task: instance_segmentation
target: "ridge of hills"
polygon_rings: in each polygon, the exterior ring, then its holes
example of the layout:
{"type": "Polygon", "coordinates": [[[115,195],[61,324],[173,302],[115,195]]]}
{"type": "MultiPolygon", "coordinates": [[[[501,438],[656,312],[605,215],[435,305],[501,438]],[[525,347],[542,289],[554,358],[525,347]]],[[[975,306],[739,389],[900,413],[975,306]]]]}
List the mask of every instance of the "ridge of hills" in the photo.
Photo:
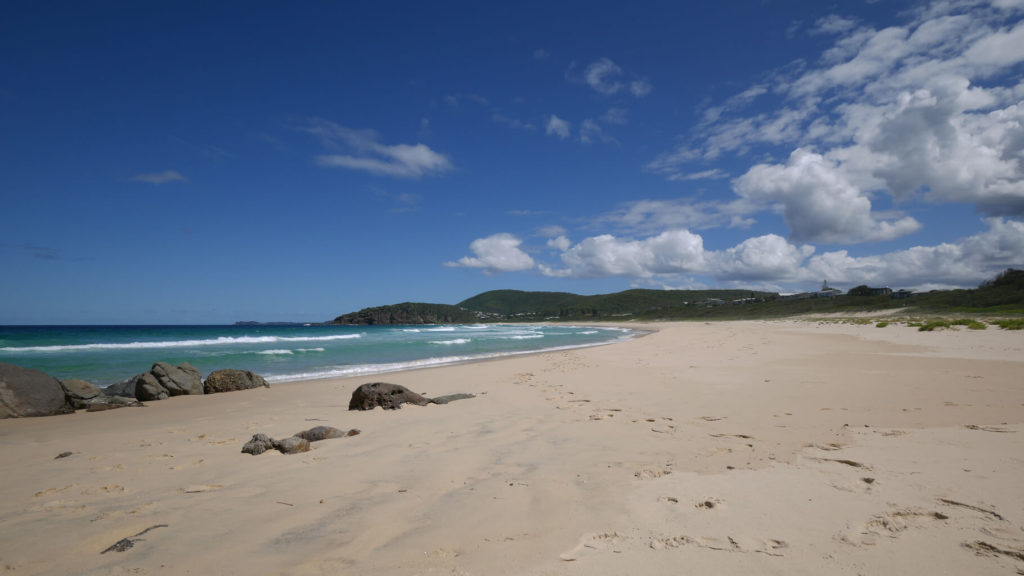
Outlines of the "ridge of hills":
{"type": "Polygon", "coordinates": [[[851,313],[902,308],[910,308],[909,313],[932,314],[953,314],[1024,315],[1024,270],[1008,269],[975,289],[937,290],[913,294],[903,291],[893,295],[890,291],[859,286],[844,294],[833,289],[793,296],[781,296],[777,293],[741,289],[681,290],[632,289],[609,294],[579,295],[573,293],[509,290],[496,290],[484,292],[453,305],[411,302],[368,308],[338,316],[327,324],[363,325],[472,323],[486,321],[526,321],[557,320],[570,321],[632,318],[645,320],[668,319],[743,319],[774,318],[813,313],[851,313]]]}

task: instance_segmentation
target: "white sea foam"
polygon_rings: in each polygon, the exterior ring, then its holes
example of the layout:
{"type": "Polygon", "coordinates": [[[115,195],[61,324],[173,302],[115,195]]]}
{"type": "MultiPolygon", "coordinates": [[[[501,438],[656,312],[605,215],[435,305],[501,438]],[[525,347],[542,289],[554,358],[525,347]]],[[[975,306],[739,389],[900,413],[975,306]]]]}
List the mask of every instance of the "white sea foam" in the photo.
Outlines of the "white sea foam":
{"type": "Polygon", "coordinates": [[[220,337],[213,339],[116,343],[103,343],[68,345],[16,347],[5,347],[0,350],[7,352],[58,352],[92,350],[156,349],[232,345],[237,344],[260,344],[286,342],[314,342],[344,340],[361,338],[363,334],[347,334],[341,335],[297,337],[264,336],[254,337],[247,336],[237,337],[220,337]]]}
{"type": "Polygon", "coordinates": [[[430,341],[429,343],[433,344],[444,345],[455,345],[466,344],[472,341],[471,339],[463,338],[459,338],[457,339],[437,341],[430,341]]]}
{"type": "Polygon", "coordinates": [[[588,330],[586,331],[576,332],[576,334],[583,335],[591,335],[596,334],[599,332],[596,330],[588,330]]]}
{"type": "Polygon", "coordinates": [[[432,332],[448,332],[455,331],[455,327],[449,326],[442,326],[444,327],[427,328],[423,331],[432,332]]]}
{"type": "Polygon", "coordinates": [[[265,355],[292,355],[294,351],[286,349],[273,349],[269,350],[259,351],[258,354],[265,355]]]}
{"type": "Polygon", "coordinates": [[[419,333],[422,331],[419,329],[403,329],[402,331],[406,333],[419,333]]]}
{"type": "Polygon", "coordinates": [[[559,351],[607,345],[627,339],[639,333],[627,329],[622,331],[627,333],[617,339],[598,343],[567,345],[531,350],[488,353],[473,355],[436,357],[397,363],[363,364],[340,367],[319,371],[274,375],[266,376],[267,381],[273,383],[357,376],[392,372],[462,363],[466,362],[513,356],[559,351]]]}
{"type": "Polygon", "coordinates": [[[514,340],[518,340],[535,339],[542,338],[546,337],[542,334],[532,333],[533,334],[514,335],[505,337],[504,339],[514,340]]]}

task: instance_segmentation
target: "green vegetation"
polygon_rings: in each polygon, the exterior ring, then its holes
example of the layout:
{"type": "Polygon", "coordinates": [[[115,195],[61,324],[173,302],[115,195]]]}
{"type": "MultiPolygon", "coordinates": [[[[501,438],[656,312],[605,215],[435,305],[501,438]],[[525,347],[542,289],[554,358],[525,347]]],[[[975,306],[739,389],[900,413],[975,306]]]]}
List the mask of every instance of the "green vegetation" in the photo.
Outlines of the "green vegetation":
{"type": "Polygon", "coordinates": [[[919,326],[919,331],[933,331],[938,328],[953,328],[957,326],[965,326],[972,330],[982,330],[987,329],[987,324],[971,319],[963,319],[951,320],[937,319],[928,321],[919,326]]]}
{"type": "Polygon", "coordinates": [[[634,289],[611,294],[586,296],[555,292],[527,292],[512,290],[502,290],[486,292],[459,303],[457,307],[512,318],[545,319],[560,319],[564,320],[631,316],[649,318],[662,317],[684,307],[715,306],[741,301],[745,303],[764,302],[779,297],[775,293],[741,290],[665,290],[634,289]]]}
{"type": "Polygon", "coordinates": [[[994,320],[992,323],[999,326],[1001,328],[1007,330],[1020,330],[1024,329],[1024,318],[1018,318],[1014,319],[1004,319],[994,320]]]}
{"type": "MultiPolygon", "coordinates": [[[[454,306],[441,304],[405,303],[366,309],[337,317],[332,323],[345,324],[402,324],[519,321],[650,320],[723,320],[779,318],[803,315],[840,317],[844,323],[870,324],[876,321],[863,317],[875,312],[889,316],[897,309],[906,314],[906,325],[928,332],[941,327],[965,326],[975,330],[986,329],[986,323],[972,319],[950,320],[935,318],[942,316],[983,315],[987,318],[1024,315],[1024,270],[1009,269],[977,288],[920,293],[896,292],[859,285],[845,295],[822,297],[814,293],[785,297],[775,293],[746,290],[663,290],[633,289],[611,294],[579,295],[562,292],[530,292],[514,290],[498,290],[481,293],[454,306]]],[[[1024,329],[1024,318],[988,321],[1005,329],[1024,329]]],[[[876,322],[877,327],[884,327],[894,320],[876,322]]]]}
{"type": "Polygon", "coordinates": [[[419,303],[406,302],[400,304],[361,309],[360,311],[339,316],[328,324],[363,325],[423,324],[466,323],[478,322],[477,315],[470,311],[454,306],[441,304],[419,303]]]}

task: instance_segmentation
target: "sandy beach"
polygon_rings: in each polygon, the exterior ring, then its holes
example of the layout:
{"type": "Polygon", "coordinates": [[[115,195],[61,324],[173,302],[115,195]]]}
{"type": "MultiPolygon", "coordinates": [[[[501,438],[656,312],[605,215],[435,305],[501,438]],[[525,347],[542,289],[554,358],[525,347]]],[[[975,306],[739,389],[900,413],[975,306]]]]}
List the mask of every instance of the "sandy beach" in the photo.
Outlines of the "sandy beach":
{"type": "Polygon", "coordinates": [[[263,389],[201,397],[181,397],[108,412],[0,421],[0,568],[8,574],[452,574],[465,575],[726,574],[1024,574],[1024,333],[996,329],[917,332],[916,328],[795,321],[651,324],[654,333],[625,343],[378,376],[282,384],[263,389]],[[377,380],[401,384],[428,397],[469,391],[477,397],[444,405],[349,413],[349,395],[358,385],[377,380]],[[317,425],[361,429],[361,435],[318,442],[304,454],[241,454],[241,446],[257,431],[282,438],[317,425]],[[133,546],[103,552],[125,537],[133,546]]]}

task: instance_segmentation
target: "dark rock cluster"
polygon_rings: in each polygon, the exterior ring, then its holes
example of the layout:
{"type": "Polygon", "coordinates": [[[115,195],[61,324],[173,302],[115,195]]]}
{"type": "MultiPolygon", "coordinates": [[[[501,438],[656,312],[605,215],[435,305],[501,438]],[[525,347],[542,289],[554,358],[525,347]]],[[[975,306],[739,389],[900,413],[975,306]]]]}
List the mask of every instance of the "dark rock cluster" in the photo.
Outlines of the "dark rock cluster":
{"type": "Polygon", "coordinates": [[[82,380],[72,379],[61,381],[41,371],[0,362],[0,418],[44,416],[71,413],[79,409],[93,412],[129,406],[142,406],[142,401],[162,400],[172,396],[209,394],[270,386],[264,378],[250,371],[229,369],[213,371],[204,382],[198,369],[185,362],[177,366],[157,361],[148,372],[142,373],[102,389],[82,380]]]}
{"type": "Polygon", "coordinates": [[[377,407],[381,407],[386,410],[400,409],[402,404],[409,403],[421,406],[429,404],[446,404],[452,401],[474,397],[474,394],[454,394],[431,399],[411,391],[402,385],[379,382],[360,385],[352,394],[348,410],[371,410],[377,407]]]}
{"type": "Polygon", "coordinates": [[[298,432],[292,436],[281,440],[276,440],[262,433],[254,434],[251,440],[243,446],[242,453],[247,453],[253,455],[258,455],[274,448],[284,454],[294,454],[310,451],[310,443],[327,439],[348,437],[360,434],[359,429],[352,429],[345,431],[336,428],[325,426],[318,426],[307,430],[298,432]]]}

